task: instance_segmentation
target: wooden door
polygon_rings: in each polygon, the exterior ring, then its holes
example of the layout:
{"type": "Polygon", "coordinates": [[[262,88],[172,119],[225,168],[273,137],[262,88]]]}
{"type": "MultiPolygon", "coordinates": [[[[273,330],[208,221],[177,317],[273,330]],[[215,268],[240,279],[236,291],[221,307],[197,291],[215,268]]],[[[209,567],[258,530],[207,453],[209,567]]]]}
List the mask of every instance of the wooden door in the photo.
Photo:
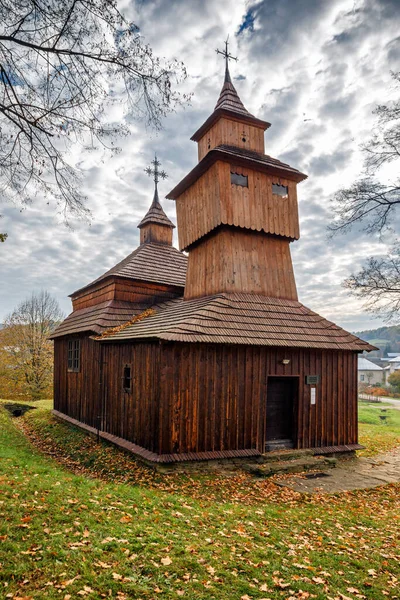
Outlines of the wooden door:
{"type": "Polygon", "coordinates": [[[266,428],[266,438],[267,444],[270,442],[286,442],[288,446],[293,446],[295,435],[295,421],[294,417],[298,391],[298,379],[294,377],[268,377],[267,388],[266,428]]]}

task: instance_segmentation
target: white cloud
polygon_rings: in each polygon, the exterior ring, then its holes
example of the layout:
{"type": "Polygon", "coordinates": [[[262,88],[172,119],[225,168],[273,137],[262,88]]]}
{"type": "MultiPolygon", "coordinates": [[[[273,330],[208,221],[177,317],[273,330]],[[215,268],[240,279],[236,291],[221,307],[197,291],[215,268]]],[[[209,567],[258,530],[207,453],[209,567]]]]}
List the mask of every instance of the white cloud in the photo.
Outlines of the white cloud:
{"type": "MultiPolygon", "coordinates": [[[[329,197],[336,189],[353,181],[361,169],[359,146],[368,136],[373,126],[372,110],[375,104],[387,101],[391,69],[395,69],[400,50],[398,2],[379,0],[339,0],[328,2],[321,0],[266,0],[254,3],[232,0],[147,1],[134,3],[125,0],[125,6],[155,52],[169,59],[176,57],[186,64],[190,76],[181,86],[182,92],[193,92],[192,105],[171,115],[164,121],[165,129],[157,134],[147,130],[142,123],[135,124],[132,135],[119,141],[123,152],[111,159],[80,153],[76,160],[85,170],[85,188],[93,215],[92,224],[76,223],[74,231],[66,230],[51,208],[38,202],[21,214],[17,207],[6,206],[0,229],[9,232],[9,240],[0,246],[1,282],[0,319],[34,289],[47,289],[56,295],[65,311],[69,311],[68,294],[91,281],[126,255],[139,243],[137,225],[152,200],[152,183],[142,171],[156,151],[170,178],[160,186],[161,198],[197,163],[197,147],[189,138],[214,108],[223,80],[223,61],[215,52],[230,32],[231,50],[240,60],[230,68],[241,99],[250,112],[273,123],[266,135],[266,152],[308,173],[309,179],[299,186],[301,240],[291,245],[300,298],[306,305],[350,329],[371,328],[379,324],[364,312],[359,302],[349,297],[341,287],[341,281],[360,266],[366,256],[384,251],[378,241],[358,232],[327,241],[326,228],[330,220],[329,197]],[[249,13],[254,24],[235,36],[249,13]]],[[[166,213],[175,221],[174,203],[164,200],[166,213]]]]}

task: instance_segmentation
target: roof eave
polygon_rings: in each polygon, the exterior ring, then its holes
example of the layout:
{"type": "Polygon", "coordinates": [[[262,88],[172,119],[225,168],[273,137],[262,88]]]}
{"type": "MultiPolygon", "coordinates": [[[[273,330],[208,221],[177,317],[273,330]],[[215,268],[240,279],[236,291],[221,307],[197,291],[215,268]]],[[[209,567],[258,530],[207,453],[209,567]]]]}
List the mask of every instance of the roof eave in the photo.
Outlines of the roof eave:
{"type": "Polygon", "coordinates": [[[149,224],[153,224],[171,229],[177,228],[176,227],[171,221],[169,224],[160,222],[155,219],[148,219],[146,222],[145,217],[137,226],[138,230],[149,224]]]}
{"type": "Polygon", "coordinates": [[[188,174],[185,178],[180,181],[177,186],[166,195],[166,198],[174,200],[178,197],[200,177],[206,169],[218,160],[229,163],[233,162],[237,165],[247,167],[254,167],[255,169],[269,174],[276,175],[292,180],[298,183],[306,179],[308,176],[296,170],[287,169],[278,165],[268,165],[260,163],[247,157],[231,156],[226,152],[216,149],[211,149],[205,156],[188,174]]]}
{"type": "Polygon", "coordinates": [[[226,116],[242,122],[249,123],[266,131],[271,125],[270,123],[259,119],[250,114],[244,114],[234,111],[222,108],[219,108],[214,111],[195,133],[189,138],[193,141],[199,141],[203,136],[211,127],[214,123],[222,117],[226,116]]]}

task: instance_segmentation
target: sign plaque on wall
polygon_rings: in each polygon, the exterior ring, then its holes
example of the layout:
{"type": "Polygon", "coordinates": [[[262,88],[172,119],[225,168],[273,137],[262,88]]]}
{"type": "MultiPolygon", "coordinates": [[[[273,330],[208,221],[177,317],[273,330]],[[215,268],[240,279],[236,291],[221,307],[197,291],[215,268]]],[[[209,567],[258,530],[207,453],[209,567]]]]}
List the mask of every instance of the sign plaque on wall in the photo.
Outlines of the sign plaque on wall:
{"type": "Polygon", "coordinates": [[[311,393],[311,405],[315,405],[316,403],[316,388],[314,387],[310,389],[311,393]]]}
{"type": "Polygon", "coordinates": [[[306,384],[311,385],[315,385],[319,383],[319,375],[306,375],[306,384]]]}

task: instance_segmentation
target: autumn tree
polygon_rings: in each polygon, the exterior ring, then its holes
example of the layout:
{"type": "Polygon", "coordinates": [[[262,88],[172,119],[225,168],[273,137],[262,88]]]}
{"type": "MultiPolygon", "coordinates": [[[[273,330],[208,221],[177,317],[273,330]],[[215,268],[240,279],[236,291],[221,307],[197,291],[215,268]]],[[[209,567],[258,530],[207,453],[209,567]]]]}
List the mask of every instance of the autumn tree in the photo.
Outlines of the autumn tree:
{"type": "Polygon", "coordinates": [[[63,316],[57,301],[46,291],[34,295],[20,303],[12,313],[5,319],[4,328],[1,332],[0,339],[1,343],[0,352],[7,357],[7,368],[3,379],[9,371],[8,381],[10,386],[14,385],[18,387],[25,396],[35,400],[48,396],[51,392],[53,367],[53,344],[48,338],[55,326],[62,320],[63,316]]]}
{"type": "Polygon", "coordinates": [[[6,198],[13,198],[24,204],[30,203],[38,194],[49,201],[54,199],[67,219],[69,214],[85,215],[88,211],[80,187],[80,172],[71,161],[71,152],[79,145],[92,149],[100,146],[116,152],[115,136],[128,133],[128,124],[132,119],[141,119],[159,129],[163,115],[187,99],[175,90],[175,84],[186,75],[182,62],[163,60],[153,54],[152,50],[144,41],[137,26],[131,22],[119,11],[115,0],[0,0],[0,195],[6,198]],[[117,110],[114,123],[110,122],[110,106],[117,110]]]}
{"type": "MultiPolygon", "coordinates": [[[[377,117],[376,131],[370,140],[362,148],[365,160],[363,176],[347,188],[339,190],[334,197],[333,204],[336,218],[330,228],[332,234],[343,233],[358,225],[367,232],[373,234],[378,233],[381,237],[386,233],[399,234],[398,226],[396,229],[396,215],[400,206],[400,177],[389,181],[382,176],[382,169],[393,162],[400,162],[400,98],[388,104],[380,105],[374,111],[377,117]]],[[[368,310],[395,321],[399,319],[400,309],[400,258],[399,239],[386,255],[379,258],[370,257],[359,273],[352,274],[343,284],[353,295],[363,299],[368,310]]],[[[396,89],[400,89],[400,73],[391,73],[396,89]]]]}
{"type": "Polygon", "coordinates": [[[390,374],[388,378],[388,382],[396,391],[400,392],[400,370],[397,370],[390,374]]]}

